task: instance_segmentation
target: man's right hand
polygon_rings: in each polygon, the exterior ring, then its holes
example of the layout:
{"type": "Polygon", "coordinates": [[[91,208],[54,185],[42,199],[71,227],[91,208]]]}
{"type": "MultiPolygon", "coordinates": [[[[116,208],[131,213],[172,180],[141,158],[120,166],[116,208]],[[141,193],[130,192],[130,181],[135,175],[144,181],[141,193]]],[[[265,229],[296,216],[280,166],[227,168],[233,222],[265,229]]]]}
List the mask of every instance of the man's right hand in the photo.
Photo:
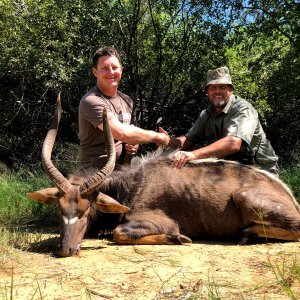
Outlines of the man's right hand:
{"type": "Polygon", "coordinates": [[[159,142],[156,142],[156,144],[158,147],[163,146],[167,146],[170,142],[171,137],[169,136],[168,132],[163,129],[164,128],[159,127],[159,132],[157,133],[159,142]]]}

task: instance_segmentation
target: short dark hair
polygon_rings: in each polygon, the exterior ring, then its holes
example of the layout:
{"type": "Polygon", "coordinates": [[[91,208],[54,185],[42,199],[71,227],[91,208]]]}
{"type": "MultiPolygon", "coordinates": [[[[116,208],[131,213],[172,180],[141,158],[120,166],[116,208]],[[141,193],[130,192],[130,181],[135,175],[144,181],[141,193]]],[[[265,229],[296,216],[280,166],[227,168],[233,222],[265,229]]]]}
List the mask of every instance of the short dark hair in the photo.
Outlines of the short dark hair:
{"type": "Polygon", "coordinates": [[[103,56],[113,56],[117,57],[121,64],[121,61],[120,56],[118,52],[115,48],[111,47],[101,47],[103,48],[99,48],[95,53],[93,57],[93,67],[97,68],[98,59],[103,56]]]}

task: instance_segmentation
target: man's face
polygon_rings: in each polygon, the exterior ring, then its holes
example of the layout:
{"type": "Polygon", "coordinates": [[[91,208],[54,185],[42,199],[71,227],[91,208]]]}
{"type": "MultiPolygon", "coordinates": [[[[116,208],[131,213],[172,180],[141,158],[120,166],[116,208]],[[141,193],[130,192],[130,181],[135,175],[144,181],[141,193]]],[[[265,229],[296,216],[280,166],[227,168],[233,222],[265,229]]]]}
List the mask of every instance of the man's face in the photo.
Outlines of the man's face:
{"type": "Polygon", "coordinates": [[[117,57],[113,56],[102,56],[98,58],[97,68],[93,67],[93,73],[94,75],[97,79],[97,83],[98,87],[104,91],[108,89],[115,88],[117,88],[119,83],[121,79],[122,71],[122,67],[117,57]]]}
{"type": "Polygon", "coordinates": [[[232,95],[232,88],[230,85],[224,84],[211,84],[213,85],[209,85],[207,89],[207,93],[209,100],[214,107],[217,108],[224,108],[226,105],[230,96],[232,95]]]}

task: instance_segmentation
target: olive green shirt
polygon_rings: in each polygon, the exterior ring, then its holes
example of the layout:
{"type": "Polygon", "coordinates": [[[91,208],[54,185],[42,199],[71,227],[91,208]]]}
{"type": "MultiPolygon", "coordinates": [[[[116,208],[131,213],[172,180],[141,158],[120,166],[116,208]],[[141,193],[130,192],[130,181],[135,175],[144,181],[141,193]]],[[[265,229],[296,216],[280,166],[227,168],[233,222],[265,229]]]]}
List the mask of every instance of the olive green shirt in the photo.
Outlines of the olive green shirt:
{"type": "Polygon", "coordinates": [[[242,146],[240,152],[226,158],[240,161],[243,163],[255,164],[263,169],[269,170],[277,166],[278,157],[275,153],[264,131],[259,120],[258,113],[250,103],[239,97],[231,95],[228,102],[221,113],[217,114],[212,104],[209,105],[208,108],[202,111],[195,123],[186,135],[187,139],[195,144],[201,144],[203,147],[229,135],[242,139],[242,146]]]}

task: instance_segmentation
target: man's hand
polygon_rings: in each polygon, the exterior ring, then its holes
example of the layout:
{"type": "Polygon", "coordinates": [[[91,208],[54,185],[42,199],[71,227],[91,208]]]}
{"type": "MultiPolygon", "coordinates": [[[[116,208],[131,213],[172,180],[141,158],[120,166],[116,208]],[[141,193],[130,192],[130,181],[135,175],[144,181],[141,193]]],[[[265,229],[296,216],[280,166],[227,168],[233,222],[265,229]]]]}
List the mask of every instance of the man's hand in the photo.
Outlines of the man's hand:
{"type": "Polygon", "coordinates": [[[168,132],[166,131],[161,127],[159,127],[158,130],[160,133],[163,133],[169,136],[168,132]]]}
{"type": "Polygon", "coordinates": [[[169,143],[171,138],[168,133],[168,132],[163,129],[164,128],[159,127],[159,131],[158,135],[159,139],[159,142],[156,142],[157,147],[163,146],[167,146],[169,143]]]}
{"type": "Polygon", "coordinates": [[[186,142],[187,141],[185,136],[176,137],[172,136],[174,137],[169,136],[168,132],[166,131],[161,127],[159,127],[159,132],[164,134],[168,136],[169,140],[168,139],[168,144],[164,144],[168,147],[175,148],[175,149],[182,148],[182,147],[186,142]]]}
{"type": "Polygon", "coordinates": [[[139,144],[134,145],[126,144],[125,145],[125,149],[128,154],[132,156],[137,154],[139,148],[139,144]]]}
{"type": "Polygon", "coordinates": [[[196,158],[193,152],[181,151],[175,152],[172,158],[173,162],[173,165],[177,168],[182,168],[187,162],[191,160],[195,160],[196,158]]]}

